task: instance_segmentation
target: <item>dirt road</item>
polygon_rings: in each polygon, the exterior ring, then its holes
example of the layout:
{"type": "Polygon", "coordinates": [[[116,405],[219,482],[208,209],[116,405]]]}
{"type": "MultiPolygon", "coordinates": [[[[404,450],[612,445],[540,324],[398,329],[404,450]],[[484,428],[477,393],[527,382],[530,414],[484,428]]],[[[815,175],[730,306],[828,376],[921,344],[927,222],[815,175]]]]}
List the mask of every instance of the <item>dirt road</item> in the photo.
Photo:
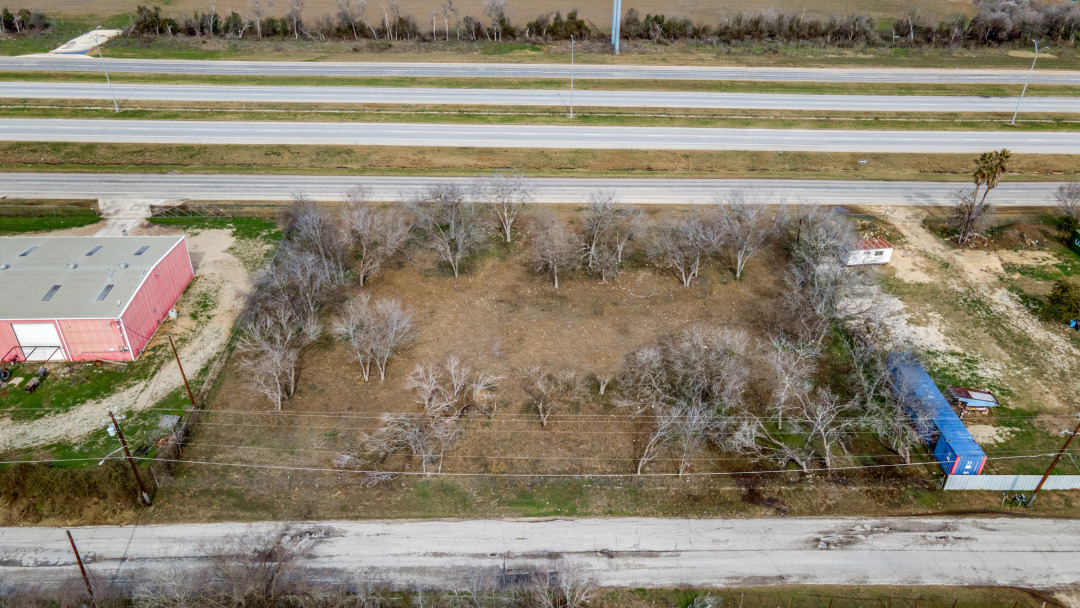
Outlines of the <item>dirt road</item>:
{"type": "MultiPolygon", "coordinates": [[[[1027,519],[895,518],[676,519],[614,518],[602,519],[323,522],[294,524],[290,530],[305,551],[298,563],[315,577],[356,585],[373,582],[441,588],[462,586],[479,572],[498,579],[536,570],[586,576],[603,586],[656,587],[798,584],[1005,585],[1052,589],[1080,583],[1080,521],[1027,519]]],[[[207,556],[259,546],[257,541],[283,529],[280,523],[218,524],[78,528],[71,530],[90,571],[99,579],[110,578],[129,585],[147,577],[205,565],[207,556]]],[[[0,579],[13,584],[52,584],[79,575],[63,530],[49,528],[0,528],[0,579]]]]}

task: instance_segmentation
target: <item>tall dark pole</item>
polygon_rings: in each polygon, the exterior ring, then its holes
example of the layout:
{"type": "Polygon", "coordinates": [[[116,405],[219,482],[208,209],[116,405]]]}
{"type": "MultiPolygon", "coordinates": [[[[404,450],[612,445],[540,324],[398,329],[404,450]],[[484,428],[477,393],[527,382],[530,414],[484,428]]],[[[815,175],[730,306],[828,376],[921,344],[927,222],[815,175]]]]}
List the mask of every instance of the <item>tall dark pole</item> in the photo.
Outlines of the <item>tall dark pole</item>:
{"type": "Polygon", "coordinates": [[[70,544],[76,559],[90,599],[92,604],[94,600],[92,587],[83,563],[70,531],[66,531],[70,544]]]}
{"type": "Polygon", "coordinates": [[[169,335],[169,342],[173,352],[185,385],[193,410],[196,409],[195,400],[181,363],[180,362],[172,337],[169,335]]]}
{"type": "Polygon", "coordinates": [[[112,411],[109,411],[109,415],[112,421],[118,437],[121,443],[127,459],[130,465],[138,485],[140,493],[140,497],[146,506],[152,506],[152,503],[139,474],[134,460],[129,450],[128,446],[120,428],[112,411]]]}
{"type": "Polygon", "coordinates": [[[1034,501],[1038,492],[1039,492],[1050,475],[1068,448],[1071,442],[1080,431],[1080,422],[1071,434],[1067,439],[1065,443],[1055,457],[1040,481],[1029,500],[1027,501],[1026,506],[1030,506],[1034,501]]]}

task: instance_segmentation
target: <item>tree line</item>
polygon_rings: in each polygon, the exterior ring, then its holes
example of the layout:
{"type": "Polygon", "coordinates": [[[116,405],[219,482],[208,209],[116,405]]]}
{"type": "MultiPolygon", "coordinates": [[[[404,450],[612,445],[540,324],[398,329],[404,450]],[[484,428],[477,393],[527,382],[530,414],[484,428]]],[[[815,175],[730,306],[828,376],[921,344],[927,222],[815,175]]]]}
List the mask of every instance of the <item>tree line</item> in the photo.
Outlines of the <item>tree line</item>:
{"type": "Polygon", "coordinates": [[[24,8],[13,11],[5,7],[0,10],[0,36],[6,35],[37,34],[50,29],[52,25],[45,13],[24,8]]]}
{"type": "MultiPolygon", "coordinates": [[[[661,42],[680,40],[693,40],[726,45],[773,43],[850,47],[859,46],[992,46],[1017,43],[1026,46],[1032,38],[1073,46],[1080,35],[1080,8],[1077,4],[1035,1],[1018,3],[1008,0],[976,0],[974,16],[959,14],[936,21],[917,9],[891,20],[888,27],[863,14],[839,15],[822,18],[771,10],[724,17],[713,23],[695,22],[687,18],[627,10],[622,17],[622,39],[661,42]]],[[[271,3],[266,0],[250,0],[246,11],[219,15],[212,1],[207,12],[195,11],[190,17],[176,18],[163,15],[160,7],[137,6],[130,32],[140,36],[167,36],[284,37],[315,39],[343,39],[542,42],[574,39],[604,39],[608,35],[579,18],[577,11],[545,13],[526,23],[513,23],[504,0],[483,0],[481,15],[462,15],[452,0],[446,0],[429,15],[417,16],[404,14],[395,0],[369,10],[366,0],[336,0],[336,12],[305,20],[305,0],[286,0],[284,15],[270,15],[271,3]]]]}
{"type": "MultiPolygon", "coordinates": [[[[726,193],[700,209],[654,220],[608,192],[595,192],[573,223],[532,207],[529,183],[519,174],[494,174],[466,189],[454,182],[430,186],[405,206],[376,206],[365,187],[352,188],[339,212],[330,213],[301,198],[284,214],[284,239],[273,263],[258,280],[241,323],[240,352],[251,383],[279,409],[294,391],[301,352],[324,332],[345,345],[365,381],[383,380],[392,358],[414,338],[413,313],[399,299],[374,297],[365,290],[344,301],[341,289],[351,282],[366,287],[387,262],[409,247],[428,248],[455,278],[468,271],[468,261],[494,240],[522,244],[533,269],[549,277],[553,290],[569,276],[591,276],[601,284],[615,281],[633,258],[670,274],[681,288],[691,285],[708,259],[716,260],[740,281],[751,259],[769,247],[783,252],[786,265],[767,269],[783,278],[782,314],[764,342],[738,330],[697,326],[630,353],[617,374],[595,377],[600,396],[611,382],[617,405],[631,410],[650,430],[636,470],[643,474],[660,454],[674,453],[680,475],[703,448],[810,470],[831,468],[860,433],[872,433],[907,463],[918,440],[919,418],[888,392],[883,364],[889,345],[883,318],[861,296],[873,288],[871,271],[845,263],[857,237],[849,220],[815,205],[794,208],[764,204],[768,197],[756,192],[726,193]],[[756,369],[769,369],[768,403],[748,398],[756,369]],[[877,337],[877,346],[850,338],[854,327],[877,337]],[[836,372],[836,351],[842,352],[842,372],[836,372]]],[[[417,365],[405,382],[421,413],[388,414],[358,450],[334,456],[333,466],[371,471],[363,484],[376,485],[394,477],[388,457],[418,458],[422,472],[440,472],[444,454],[462,433],[461,423],[473,414],[495,414],[495,394],[507,380],[452,355],[444,362],[417,365]]],[[[535,368],[516,378],[543,428],[558,420],[561,411],[588,398],[588,385],[577,371],[535,368]]]]}

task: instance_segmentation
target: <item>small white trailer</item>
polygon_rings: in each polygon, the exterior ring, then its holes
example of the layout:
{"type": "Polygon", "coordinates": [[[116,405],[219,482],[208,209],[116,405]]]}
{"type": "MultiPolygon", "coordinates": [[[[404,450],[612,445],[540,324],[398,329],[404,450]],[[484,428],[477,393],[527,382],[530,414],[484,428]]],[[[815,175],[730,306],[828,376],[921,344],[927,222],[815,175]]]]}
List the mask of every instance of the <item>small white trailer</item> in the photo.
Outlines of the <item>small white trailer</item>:
{"type": "Polygon", "coordinates": [[[869,239],[863,239],[855,242],[853,248],[849,251],[846,262],[848,266],[860,265],[885,264],[890,261],[893,250],[893,246],[887,240],[878,238],[873,238],[869,239]]]}

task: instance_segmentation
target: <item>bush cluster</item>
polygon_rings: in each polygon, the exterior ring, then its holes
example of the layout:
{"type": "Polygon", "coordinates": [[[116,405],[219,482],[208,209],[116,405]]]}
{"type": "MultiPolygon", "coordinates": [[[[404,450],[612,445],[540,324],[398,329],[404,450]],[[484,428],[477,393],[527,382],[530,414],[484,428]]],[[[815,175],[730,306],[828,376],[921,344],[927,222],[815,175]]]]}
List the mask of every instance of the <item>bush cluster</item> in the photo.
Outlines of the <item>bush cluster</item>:
{"type": "Polygon", "coordinates": [[[39,33],[51,29],[51,24],[45,13],[23,8],[13,12],[6,7],[0,10],[0,35],[9,34],[20,34],[39,33]]]}
{"type": "MultiPolygon", "coordinates": [[[[1080,5],[1074,3],[1028,2],[1019,3],[1008,0],[976,0],[975,16],[957,15],[936,21],[916,10],[893,20],[887,30],[867,15],[855,14],[819,18],[770,10],[722,18],[714,25],[662,14],[640,15],[634,8],[625,12],[622,19],[622,39],[655,41],[694,40],[723,45],[774,43],[828,45],[845,47],[899,45],[910,46],[991,46],[1015,43],[1027,45],[1032,38],[1073,46],[1080,37],[1080,5]]],[[[513,24],[502,2],[486,2],[483,17],[448,15],[434,18],[430,30],[420,26],[414,17],[400,14],[395,4],[379,18],[365,19],[363,10],[341,10],[335,15],[323,15],[309,22],[293,11],[283,17],[259,16],[258,21],[231,11],[228,15],[197,12],[181,20],[162,16],[160,7],[138,6],[131,31],[140,36],[182,35],[211,36],[304,37],[310,39],[374,38],[382,40],[553,41],[575,39],[603,38],[607,35],[579,18],[575,9],[564,18],[560,12],[542,14],[522,26],[513,24]]],[[[23,25],[36,18],[39,27],[47,22],[42,14],[24,11],[23,25]]]]}

